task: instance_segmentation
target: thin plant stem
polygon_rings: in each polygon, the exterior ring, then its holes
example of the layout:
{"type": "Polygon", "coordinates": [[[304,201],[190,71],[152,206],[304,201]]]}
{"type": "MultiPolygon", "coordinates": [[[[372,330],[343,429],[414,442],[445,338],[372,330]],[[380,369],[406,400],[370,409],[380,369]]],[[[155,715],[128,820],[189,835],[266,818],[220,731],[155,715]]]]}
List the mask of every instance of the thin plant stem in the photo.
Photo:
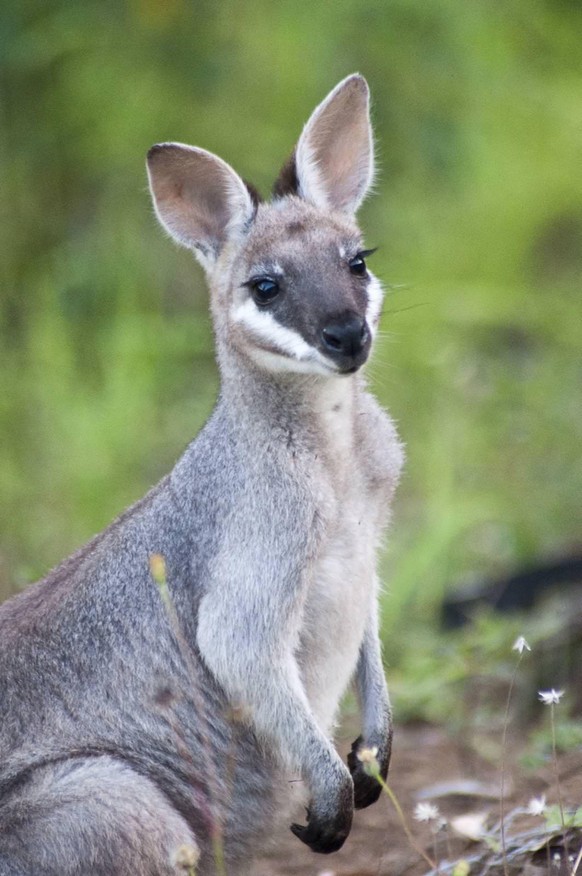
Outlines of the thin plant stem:
{"type": "Polygon", "coordinates": [[[581,846],[576,859],[574,865],[573,864],[572,876],[576,876],[579,867],[581,862],[582,862],[582,846],[581,846]]]}
{"type": "Polygon", "coordinates": [[[408,840],[413,849],[426,861],[433,870],[437,869],[437,863],[431,859],[419,845],[416,841],[410,830],[405,817],[403,811],[397,798],[393,791],[386,781],[377,773],[375,777],[389,798],[397,813],[408,840]]]}
{"type": "Polygon", "coordinates": [[[213,831],[212,840],[213,851],[215,866],[215,871],[218,876],[226,876],[226,868],[224,856],[224,844],[222,832],[220,825],[216,824],[213,831]]]}
{"type": "Polygon", "coordinates": [[[507,696],[504,718],[502,736],[501,770],[500,783],[500,830],[501,848],[504,876],[509,876],[506,848],[505,825],[505,785],[506,763],[506,747],[507,731],[509,720],[509,716],[510,704],[519,668],[523,655],[523,651],[518,654],[518,658],[511,678],[507,696]]]}
{"type": "Polygon", "coordinates": [[[550,716],[552,743],[552,758],[557,791],[558,801],[562,829],[565,833],[565,821],[559,774],[557,755],[556,735],[555,726],[555,714],[554,705],[553,701],[550,705],[550,716]]]}
{"type": "Polygon", "coordinates": [[[433,829],[433,848],[435,863],[435,872],[437,875],[440,874],[440,862],[438,846],[438,840],[437,831],[433,829]]]}
{"type": "Polygon", "coordinates": [[[553,766],[555,778],[560,816],[564,845],[564,850],[566,861],[569,861],[569,852],[563,804],[559,774],[557,751],[555,721],[555,713],[554,702],[550,702],[550,718],[552,742],[552,754],[553,766]]]}
{"type": "Polygon", "coordinates": [[[452,858],[452,852],[450,836],[448,825],[445,828],[445,839],[448,859],[451,860],[452,858]]]}

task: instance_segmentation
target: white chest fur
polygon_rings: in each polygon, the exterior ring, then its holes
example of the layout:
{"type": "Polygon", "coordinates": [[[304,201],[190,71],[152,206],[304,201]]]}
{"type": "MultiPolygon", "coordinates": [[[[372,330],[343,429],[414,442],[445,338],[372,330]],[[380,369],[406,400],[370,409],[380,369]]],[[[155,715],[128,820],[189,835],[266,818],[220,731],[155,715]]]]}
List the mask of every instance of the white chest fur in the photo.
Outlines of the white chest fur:
{"type": "MultiPolygon", "coordinates": [[[[366,417],[366,412],[359,407],[353,382],[338,381],[332,392],[327,392],[319,414],[321,430],[325,436],[326,460],[321,470],[324,509],[325,535],[310,573],[300,641],[299,659],[306,691],[312,710],[322,729],[328,732],[333,724],[340,700],[354,672],[372,600],[376,598],[376,553],[383,518],[382,505],[388,505],[387,491],[371,485],[383,481],[382,472],[369,471],[374,464],[369,444],[382,443],[382,436],[373,432],[382,431],[382,421],[358,422],[357,418],[366,417]]],[[[384,450],[389,456],[392,449],[388,443],[384,450]]]]}

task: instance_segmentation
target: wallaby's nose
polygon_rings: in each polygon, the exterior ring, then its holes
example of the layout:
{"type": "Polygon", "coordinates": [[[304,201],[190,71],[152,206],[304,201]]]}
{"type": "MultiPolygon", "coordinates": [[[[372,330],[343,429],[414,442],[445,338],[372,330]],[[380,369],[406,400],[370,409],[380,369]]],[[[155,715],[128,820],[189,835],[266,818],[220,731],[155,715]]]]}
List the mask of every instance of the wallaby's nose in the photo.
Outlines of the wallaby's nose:
{"type": "Polygon", "coordinates": [[[340,357],[355,358],[359,357],[369,341],[369,333],[365,319],[355,314],[352,314],[328,323],[321,331],[322,340],[327,353],[336,358],[340,357]]]}

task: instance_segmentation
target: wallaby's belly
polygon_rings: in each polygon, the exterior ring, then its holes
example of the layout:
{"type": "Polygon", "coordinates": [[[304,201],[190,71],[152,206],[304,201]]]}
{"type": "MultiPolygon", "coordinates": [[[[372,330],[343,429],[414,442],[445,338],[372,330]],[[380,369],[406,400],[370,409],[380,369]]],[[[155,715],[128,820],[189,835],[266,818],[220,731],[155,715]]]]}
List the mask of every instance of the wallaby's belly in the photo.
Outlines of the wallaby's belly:
{"type": "Polygon", "coordinates": [[[316,719],[325,732],[329,731],[335,719],[339,702],[354,672],[375,588],[375,545],[377,540],[376,525],[370,514],[370,506],[366,507],[366,497],[361,497],[344,506],[314,566],[305,607],[299,659],[306,692],[316,719]]]}

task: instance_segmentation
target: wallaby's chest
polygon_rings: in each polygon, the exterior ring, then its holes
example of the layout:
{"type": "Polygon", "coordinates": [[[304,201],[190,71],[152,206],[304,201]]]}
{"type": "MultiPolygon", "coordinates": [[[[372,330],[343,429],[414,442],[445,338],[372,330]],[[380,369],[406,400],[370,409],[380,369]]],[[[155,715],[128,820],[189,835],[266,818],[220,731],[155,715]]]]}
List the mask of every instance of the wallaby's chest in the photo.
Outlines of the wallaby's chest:
{"type": "Polygon", "coordinates": [[[376,588],[376,556],[380,533],[387,513],[392,486],[390,476],[394,463],[392,457],[397,447],[386,432],[389,422],[372,411],[372,417],[351,404],[342,415],[342,409],[326,411],[325,432],[327,443],[324,452],[326,458],[318,473],[320,511],[324,521],[323,532],[316,556],[308,574],[299,659],[302,667],[304,684],[314,713],[322,727],[328,729],[333,722],[338,703],[353,673],[376,588]]]}
{"type": "Polygon", "coordinates": [[[361,502],[353,501],[346,506],[332,525],[309,575],[307,598],[303,618],[301,663],[304,667],[304,683],[312,708],[322,727],[328,729],[334,718],[338,703],[353,672],[363,636],[374,588],[376,527],[367,515],[361,502]]]}

